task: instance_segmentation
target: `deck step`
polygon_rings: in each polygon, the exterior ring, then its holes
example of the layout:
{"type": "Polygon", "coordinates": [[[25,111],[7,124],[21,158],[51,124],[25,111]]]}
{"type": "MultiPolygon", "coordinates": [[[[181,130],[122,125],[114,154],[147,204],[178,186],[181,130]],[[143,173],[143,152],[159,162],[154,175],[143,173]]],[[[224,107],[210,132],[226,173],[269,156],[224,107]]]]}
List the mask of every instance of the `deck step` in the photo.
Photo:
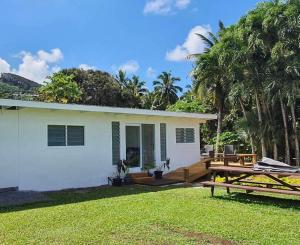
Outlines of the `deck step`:
{"type": "Polygon", "coordinates": [[[164,178],[171,179],[177,179],[183,181],[193,182],[200,178],[201,178],[207,175],[209,172],[206,165],[207,165],[207,161],[211,160],[209,159],[202,159],[200,161],[185,167],[181,167],[164,175],[164,178]],[[185,170],[188,170],[189,176],[188,175],[188,180],[185,179],[185,170]]]}
{"type": "Polygon", "coordinates": [[[129,172],[128,177],[133,178],[138,178],[149,177],[147,172],[140,172],[136,173],[130,173],[129,172]]]}
{"type": "Polygon", "coordinates": [[[211,181],[205,181],[201,183],[206,187],[213,186],[215,186],[227,188],[234,188],[249,191],[267,192],[274,193],[290,195],[296,195],[300,196],[300,191],[296,191],[283,189],[277,189],[260,187],[252,186],[247,186],[231,184],[215,182],[211,181]]]}

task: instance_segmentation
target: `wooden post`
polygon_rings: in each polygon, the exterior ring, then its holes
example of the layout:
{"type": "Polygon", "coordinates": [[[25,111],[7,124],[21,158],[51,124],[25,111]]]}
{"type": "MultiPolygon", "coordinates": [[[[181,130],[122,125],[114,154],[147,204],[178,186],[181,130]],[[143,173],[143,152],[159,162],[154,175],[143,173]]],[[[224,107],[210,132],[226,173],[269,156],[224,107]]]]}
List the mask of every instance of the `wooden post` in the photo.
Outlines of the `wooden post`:
{"type": "MultiPolygon", "coordinates": [[[[213,173],[212,179],[213,177],[213,182],[215,182],[217,172],[215,170],[213,173]]],[[[211,188],[211,195],[213,198],[214,194],[214,185],[212,185],[211,188]]]]}
{"type": "Polygon", "coordinates": [[[189,183],[189,169],[188,168],[184,168],[184,181],[187,183],[189,183]]]}
{"type": "Polygon", "coordinates": [[[255,163],[253,164],[257,163],[257,154],[253,154],[252,161],[252,163],[255,163]]]}

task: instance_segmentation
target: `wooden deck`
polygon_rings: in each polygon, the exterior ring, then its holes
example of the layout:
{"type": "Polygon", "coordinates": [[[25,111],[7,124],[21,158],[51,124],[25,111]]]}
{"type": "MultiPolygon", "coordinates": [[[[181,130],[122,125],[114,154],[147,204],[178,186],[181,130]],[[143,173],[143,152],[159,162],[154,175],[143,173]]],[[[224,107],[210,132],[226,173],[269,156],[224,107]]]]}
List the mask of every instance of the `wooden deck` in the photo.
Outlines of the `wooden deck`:
{"type": "MultiPolygon", "coordinates": [[[[209,174],[208,167],[213,166],[225,166],[223,161],[212,162],[213,159],[209,158],[205,158],[200,160],[200,161],[185,167],[182,167],[175,170],[169,172],[163,175],[163,179],[157,180],[153,177],[149,177],[146,172],[129,174],[133,183],[136,184],[155,186],[167,185],[179,183],[191,183],[196,181],[204,177],[209,174]]],[[[230,162],[229,164],[232,166],[240,166],[240,162],[230,162]]],[[[247,167],[251,167],[253,163],[246,162],[244,166],[247,167]]]]}
{"type": "Polygon", "coordinates": [[[186,182],[190,183],[202,177],[206,176],[209,172],[208,168],[211,161],[211,159],[203,159],[198,162],[188,166],[179,168],[173,171],[171,171],[163,175],[163,179],[157,180],[153,177],[148,177],[147,173],[142,173],[130,174],[131,179],[134,184],[138,184],[156,186],[167,185],[186,182]]]}

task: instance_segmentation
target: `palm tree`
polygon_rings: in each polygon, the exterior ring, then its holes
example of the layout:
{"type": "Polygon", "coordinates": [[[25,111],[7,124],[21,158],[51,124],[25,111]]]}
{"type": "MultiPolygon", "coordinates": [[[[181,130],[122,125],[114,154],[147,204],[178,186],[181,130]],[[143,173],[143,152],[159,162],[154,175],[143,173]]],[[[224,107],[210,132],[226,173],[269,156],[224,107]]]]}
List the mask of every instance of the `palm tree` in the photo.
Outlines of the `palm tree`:
{"type": "Polygon", "coordinates": [[[133,96],[137,98],[145,95],[148,91],[149,90],[145,87],[145,83],[144,81],[140,81],[140,78],[137,76],[135,75],[129,80],[127,88],[132,92],[133,96]]]}
{"type": "Polygon", "coordinates": [[[119,70],[117,76],[116,74],[116,79],[119,84],[122,88],[127,88],[129,80],[126,75],[126,72],[122,70],[119,70]]]}
{"type": "MultiPolygon", "coordinates": [[[[204,36],[203,34],[197,33],[195,34],[202,40],[206,46],[204,50],[204,54],[205,53],[209,52],[212,47],[220,41],[220,35],[223,31],[227,30],[226,29],[222,21],[219,21],[218,26],[219,26],[219,30],[216,36],[213,32],[208,32],[208,37],[204,36]]],[[[189,59],[193,58],[197,58],[201,56],[201,53],[198,53],[194,54],[189,54],[187,58],[189,59]]]]}
{"type": "Polygon", "coordinates": [[[182,92],[183,89],[179,86],[175,85],[175,82],[180,81],[180,78],[172,76],[171,72],[163,72],[158,76],[158,80],[153,81],[154,90],[156,95],[154,101],[152,105],[152,109],[157,109],[155,108],[164,109],[169,105],[173,104],[178,100],[178,96],[177,94],[178,92],[182,92]]]}
{"type": "Polygon", "coordinates": [[[204,91],[213,94],[215,105],[218,111],[217,133],[216,144],[216,154],[218,151],[221,131],[222,129],[222,123],[225,100],[226,95],[224,84],[224,76],[225,71],[220,67],[218,58],[218,54],[210,52],[212,47],[219,43],[221,33],[226,30],[222,21],[219,21],[219,30],[217,35],[215,35],[211,32],[208,33],[208,37],[198,33],[197,34],[203,41],[206,45],[205,52],[202,54],[192,54],[187,57],[190,58],[196,58],[196,67],[193,76],[195,80],[194,82],[195,88],[195,92],[202,94],[202,96],[204,91]]]}

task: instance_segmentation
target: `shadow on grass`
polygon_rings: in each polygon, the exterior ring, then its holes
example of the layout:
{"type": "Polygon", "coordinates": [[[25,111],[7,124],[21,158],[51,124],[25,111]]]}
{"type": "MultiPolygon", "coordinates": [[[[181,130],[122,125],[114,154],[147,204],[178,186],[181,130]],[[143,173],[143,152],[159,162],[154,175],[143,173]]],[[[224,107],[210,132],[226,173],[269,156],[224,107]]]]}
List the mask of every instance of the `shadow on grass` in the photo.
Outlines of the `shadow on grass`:
{"type": "Polygon", "coordinates": [[[111,198],[129,195],[134,195],[144,193],[156,192],[168,190],[176,188],[182,188],[185,186],[175,186],[157,187],[147,186],[129,185],[127,186],[118,187],[106,186],[77,189],[72,189],[59,191],[43,192],[42,193],[49,197],[51,201],[38,202],[16,206],[0,207],[0,213],[4,213],[20,211],[32,209],[48,207],[67,204],[77,203],[82,202],[102,199],[107,198],[111,198]]]}
{"type": "Polygon", "coordinates": [[[226,201],[230,201],[237,202],[245,204],[256,204],[265,205],[283,208],[289,209],[291,208],[296,210],[300,210],[300,199],[291,199],[293,198],[292,196],[290,200],[288,196],[286,198],[282,197],[263,195],[250,194],[235,192],[228,195],[218,196],[214,196],[214,198],[220,199],[226,201]]]}

